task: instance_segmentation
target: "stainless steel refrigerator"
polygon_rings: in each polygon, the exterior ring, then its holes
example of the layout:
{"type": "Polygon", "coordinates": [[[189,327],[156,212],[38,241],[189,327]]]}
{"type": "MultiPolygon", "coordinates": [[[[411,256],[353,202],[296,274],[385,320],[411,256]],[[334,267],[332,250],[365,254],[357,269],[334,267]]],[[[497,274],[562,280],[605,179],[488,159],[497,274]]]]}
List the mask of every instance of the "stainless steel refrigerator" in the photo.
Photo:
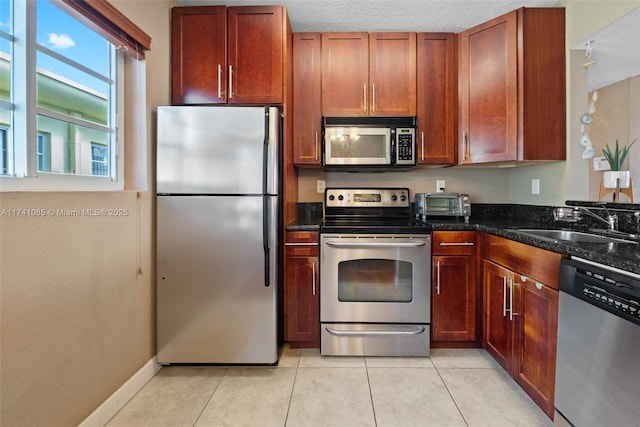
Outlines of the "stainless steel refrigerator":
{"type": "Polygon", "coordinates": [[[276,107],[228,107],[174,106],[157,108],[157,125],[157,359],[159,363],[273,364],[277,362],[278,328],[278,215],[280,112],[276,107]]]}

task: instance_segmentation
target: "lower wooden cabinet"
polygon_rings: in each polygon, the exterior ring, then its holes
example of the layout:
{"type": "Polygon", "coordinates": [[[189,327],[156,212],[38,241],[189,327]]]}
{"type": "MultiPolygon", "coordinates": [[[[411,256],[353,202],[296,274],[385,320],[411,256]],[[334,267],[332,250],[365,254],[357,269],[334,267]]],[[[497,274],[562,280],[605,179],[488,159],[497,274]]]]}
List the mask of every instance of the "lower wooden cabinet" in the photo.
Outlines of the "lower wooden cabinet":
{"type": "Polygon", "coordinates": [[[286,233],[285,250],[284,286],[285,290],[285,338],[294,347],[320,347],[319,294],[319,232],[295,231],[286,233]]]}
{"type": "Polygon", "coordinates": [[[479,341],[477,311],[476,248],[476,231],[437,231],[432,233],[432,278],[431,335],[432,347],[457,347],[466,342],[470,346],[477,345],[479,341]]]}
{"type": "Polygon", "coordinates": [[[483,263],[483,346],[545,412],[549,417],[553,418],[554,407],[555,365],[557,341],[558,298],[557,280],[561,255],[495,236],[485,235],[483,246],[485,253],[483,263]]]}

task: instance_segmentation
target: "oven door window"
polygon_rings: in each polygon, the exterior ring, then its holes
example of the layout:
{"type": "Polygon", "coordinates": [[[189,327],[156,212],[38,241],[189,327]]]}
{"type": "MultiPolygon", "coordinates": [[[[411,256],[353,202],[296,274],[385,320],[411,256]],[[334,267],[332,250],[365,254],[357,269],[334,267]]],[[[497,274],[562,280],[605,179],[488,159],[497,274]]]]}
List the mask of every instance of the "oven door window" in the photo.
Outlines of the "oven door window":
{"type": "Polygon", "coordinates": [[[410,303],[413,299],[413,267],[411,262],[385,259],[357,259],[340,262],[338,266],[338,300],[342,302],[379,302],[410,303]]]}

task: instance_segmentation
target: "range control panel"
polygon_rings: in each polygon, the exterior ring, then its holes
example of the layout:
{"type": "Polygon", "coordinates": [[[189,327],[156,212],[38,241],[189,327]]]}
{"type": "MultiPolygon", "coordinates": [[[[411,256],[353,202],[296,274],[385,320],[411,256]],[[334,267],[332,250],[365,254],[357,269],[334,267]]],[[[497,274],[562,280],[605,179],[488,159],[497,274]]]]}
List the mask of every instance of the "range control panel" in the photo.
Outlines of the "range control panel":
{"type": "Polygon", "coordinates": [[[361,207],[365,208],[374,207],[388,208],[386,207],[401,208],[408,208],[410,204],[409,191],[407,188],[386,188],[382,189],[370,188],[327,188],[325,191],[325,206],[329,208],[336,207],[344,208],[345,207],[353,208],[361,207]]]}

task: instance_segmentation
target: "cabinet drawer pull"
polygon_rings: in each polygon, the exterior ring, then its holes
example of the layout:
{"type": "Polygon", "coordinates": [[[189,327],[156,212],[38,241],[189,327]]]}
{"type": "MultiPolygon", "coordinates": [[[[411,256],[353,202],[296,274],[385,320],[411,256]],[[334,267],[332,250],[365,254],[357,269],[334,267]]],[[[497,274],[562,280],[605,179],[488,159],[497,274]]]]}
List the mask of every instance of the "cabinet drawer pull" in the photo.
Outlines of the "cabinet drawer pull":
{"type": "Polygon", "coordinates": [[[503,317],[506,317],[507,309],[506,307],[507,303],[507,285],[506,287],[507,281],[507,277],[505,276],[503,276],[503,317]]]}
{"type": "Polygon", "coordinates": [[[441,241],[440,246],[473,246],[476,244],[473,242],[442,242],[441,241]]]}
{"type": "Polygon", "coordinates": [[[317,162],[318,158],[318,133],[316,130],[315,135],[315,159],[317,162]]]}
{"type": "Polygon", "coordinates": [[[316,242],[287,242],[286,241],[285,246],[317,246],[320,244],[316,242]]]}
{"type": "Polygon", "coordinates": [[[222,98],[221,84],[222,68],[221,64],[218,64],[218,98],[222,98]]]}
{"type": "Polygon", "coordinates": [[[437,274],[436,287],[437,295],[440,295],[440,261],[437,261],[436,268],[437,266],[437,274]]]}
{"type": "Polygon", "coordinates": [[[371,112],[374,113],[375,111],[375,83],[372,83],[372,101],[371,112]]]}
{"type": "Polygon", "coordinates": [[[233,82],[232,84],[233,78],[233,72],[232,65],[229,65],[229,97],[230,99],[233,98],[233,82]]]}
{"type": "Polygon", "coordinates": [[[312,262],[312,295],[315,296],[316,294],[316,271],[315,262],[312,262]]]}
{"type": "Polygon", "coordinates": [[[425,161],[424,160],[425,154],[424,135],[424,131],[422,131],[421,134],[421,160],[425,161]]]}
{"type": "Polygon", "coordinates": [[[363,106],[363,110],[366,114],[367,110],[367,84],[365,83],[364,82],[363,87],[364,101],[363,106]]]}

